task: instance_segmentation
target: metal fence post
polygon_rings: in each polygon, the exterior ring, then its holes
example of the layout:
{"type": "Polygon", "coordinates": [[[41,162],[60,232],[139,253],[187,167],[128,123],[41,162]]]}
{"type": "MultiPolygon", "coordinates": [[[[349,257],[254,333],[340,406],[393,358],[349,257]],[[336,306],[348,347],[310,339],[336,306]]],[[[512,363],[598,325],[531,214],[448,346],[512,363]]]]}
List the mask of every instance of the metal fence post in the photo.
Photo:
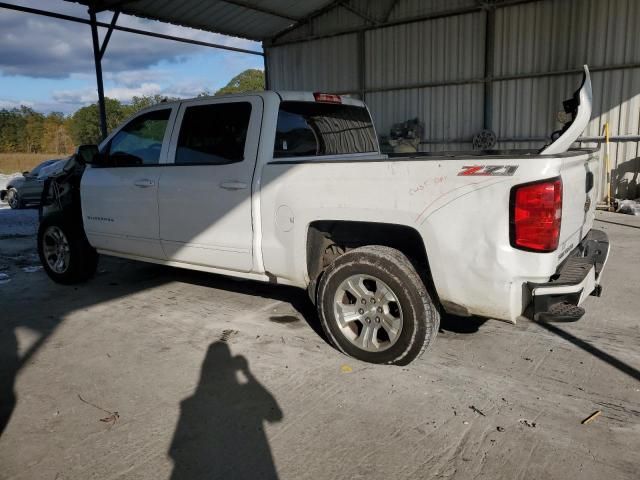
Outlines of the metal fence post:
{"type": "Polygon", "coordinates": [[[100,45],[98,35],[98,30],[95,12],[93,9],[89,9],[93,47],[94,59],[96,75],[98,95],[98,103],[100,124],[101,138],[104,139],[107,137],[107,125],[102,71],[101,60],[100,45]]]}

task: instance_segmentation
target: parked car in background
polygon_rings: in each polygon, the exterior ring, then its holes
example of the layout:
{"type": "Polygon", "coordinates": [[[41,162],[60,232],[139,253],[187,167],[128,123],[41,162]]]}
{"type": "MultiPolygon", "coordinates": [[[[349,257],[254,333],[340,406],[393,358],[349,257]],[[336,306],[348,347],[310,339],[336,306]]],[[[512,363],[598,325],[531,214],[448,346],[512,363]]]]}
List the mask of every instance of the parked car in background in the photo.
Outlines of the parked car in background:
{"type": "Polygon", "coordinates": [[[12,209],[17,209],[29,206],[35,206],[39,205],[45,179],[49,176],[59,172],[64,164],[69,159],[51,159],[43,162],[30,171],[23,172],[22,176],[17,176],[8,182],[5,189],[0,191],[0,200],[7,202],[12,209]]]}

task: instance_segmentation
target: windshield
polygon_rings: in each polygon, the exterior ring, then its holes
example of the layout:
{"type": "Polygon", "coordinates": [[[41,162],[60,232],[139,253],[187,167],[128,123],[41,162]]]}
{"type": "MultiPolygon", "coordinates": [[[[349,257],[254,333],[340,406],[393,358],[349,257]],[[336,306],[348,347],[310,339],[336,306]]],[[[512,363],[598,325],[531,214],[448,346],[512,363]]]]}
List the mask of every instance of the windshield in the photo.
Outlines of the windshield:
{"type": "Polygon", "coordinates": [[[57,161],[58,160],[48,160],[44,162],[33,168],[29,173],[29,175],[34,175],[34,176],[38,174],[42,168],[48,166],[57,161]]]}

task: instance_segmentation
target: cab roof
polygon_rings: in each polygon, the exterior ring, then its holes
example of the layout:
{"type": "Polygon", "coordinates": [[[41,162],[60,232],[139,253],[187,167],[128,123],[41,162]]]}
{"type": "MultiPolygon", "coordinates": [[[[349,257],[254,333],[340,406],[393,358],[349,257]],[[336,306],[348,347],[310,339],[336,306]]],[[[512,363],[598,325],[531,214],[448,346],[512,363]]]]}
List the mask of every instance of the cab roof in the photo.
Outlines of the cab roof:
{"type": "Polygon", "coordinates": [[[159,106],[173,106],[185,103],[201,101],[210,98],[212,99],[241,98],[249,96],[258,96],[260,97],[277,96],[280,101],[293,101],[314,102],[318,101],[322,103],[339,103],[347,105],[359,106],[363,107],[366,105],[362,101],[349,96],[332,94],[322,92],[274,90],[268,90],[266,91],[248,92],[244,93],[215,96],[207,96],[176,100],[167,102],[163,102],[146,108],[140,111],[155,109],[159,106]]]}

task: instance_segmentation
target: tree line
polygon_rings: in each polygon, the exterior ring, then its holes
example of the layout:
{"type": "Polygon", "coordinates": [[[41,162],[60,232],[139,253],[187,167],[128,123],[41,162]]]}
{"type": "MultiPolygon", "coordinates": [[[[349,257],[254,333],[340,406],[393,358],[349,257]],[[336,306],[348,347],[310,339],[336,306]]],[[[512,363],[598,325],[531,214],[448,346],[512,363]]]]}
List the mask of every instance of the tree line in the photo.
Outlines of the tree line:
{"type": "MultiPolygon", "coordinates": [[[[72,152],[76,145],[87,144],[97,144],[101,140],[99,121],[98,105],[96,103],[82,107],[69,116],[56,112],[45,114],[38,112],[27,106],[9,109],[0,109],[0,153],[47,153],[64,154],[72,152]]],[[[113,130],[127,118],[142,109],[161,102],[175,100],[159,95],[134,97],[130,103],[123,103],[116,99],[106,98],[105,102],[108,131],[113,130]]],[[[224,87],[212,94],[219,95],[264,90],[264,76],[262,70],[248,69],[236,76],[224,87]]],[[[212,95],[205,91],[198,96],[207,96],[212,95]]]]}

